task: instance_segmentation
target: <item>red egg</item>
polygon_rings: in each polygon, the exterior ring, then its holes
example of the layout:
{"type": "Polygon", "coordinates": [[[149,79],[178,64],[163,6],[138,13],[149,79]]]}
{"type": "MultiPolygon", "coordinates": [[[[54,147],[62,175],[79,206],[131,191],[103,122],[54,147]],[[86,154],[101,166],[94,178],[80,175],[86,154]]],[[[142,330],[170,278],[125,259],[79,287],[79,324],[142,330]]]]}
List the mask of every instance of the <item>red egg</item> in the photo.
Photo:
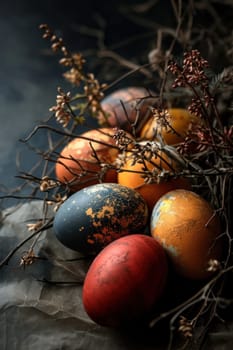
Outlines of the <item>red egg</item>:
{"type": "Polygon", "coordinates": [[[150,236],[139,234],[134,234],[128,236],[122,237],[111,243],[99,253],[92,263],[88,271],[84,282],[83,291],[83,301],[84,307],[89,317],[97,323],[104,326],[111,327],[119,327],[136,322],[143,322],[154,309],[164,290],[168,272],[167,259],[164,251],[160,244],[150,236]]]}

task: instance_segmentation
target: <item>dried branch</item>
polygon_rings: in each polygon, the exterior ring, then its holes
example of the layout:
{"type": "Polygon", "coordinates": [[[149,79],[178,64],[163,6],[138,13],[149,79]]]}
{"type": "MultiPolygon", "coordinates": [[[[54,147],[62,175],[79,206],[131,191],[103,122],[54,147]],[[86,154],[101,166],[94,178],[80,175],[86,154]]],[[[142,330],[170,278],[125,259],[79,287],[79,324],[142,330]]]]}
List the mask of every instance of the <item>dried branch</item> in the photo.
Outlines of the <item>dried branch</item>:
{"type": "Polygon", "coordinates": [[[1,268],[9,263],[9,261],[18,250],[34,237],[43,231],[44,231],[52,227],[53,218],[49,220],[44,224],[37,230],[30,235],[18,244],[17,244],[15,248],[12,249],[7,255],[0,263],[0,268],[1,268]]]}

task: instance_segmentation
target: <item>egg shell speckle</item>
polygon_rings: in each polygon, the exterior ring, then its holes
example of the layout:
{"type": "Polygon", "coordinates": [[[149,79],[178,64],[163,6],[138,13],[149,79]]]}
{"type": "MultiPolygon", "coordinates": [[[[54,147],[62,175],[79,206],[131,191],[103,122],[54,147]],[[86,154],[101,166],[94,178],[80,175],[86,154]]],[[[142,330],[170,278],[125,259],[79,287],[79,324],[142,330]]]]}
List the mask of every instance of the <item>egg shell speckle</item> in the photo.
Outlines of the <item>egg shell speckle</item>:
{"type": "Polygon", "coordinates": [[[148,208],[143,198],[136,191],[125,186],[113,183],[105,183],[103,184],[98,184],[87,187],[75,193],[62,204],[55,216],[54,221],[54,231],[56,236],[61,243],[70,248],[85,254],[96,254],[107,245],[116,239],[126,235],[145,231],[148,220],[148,208]]]}

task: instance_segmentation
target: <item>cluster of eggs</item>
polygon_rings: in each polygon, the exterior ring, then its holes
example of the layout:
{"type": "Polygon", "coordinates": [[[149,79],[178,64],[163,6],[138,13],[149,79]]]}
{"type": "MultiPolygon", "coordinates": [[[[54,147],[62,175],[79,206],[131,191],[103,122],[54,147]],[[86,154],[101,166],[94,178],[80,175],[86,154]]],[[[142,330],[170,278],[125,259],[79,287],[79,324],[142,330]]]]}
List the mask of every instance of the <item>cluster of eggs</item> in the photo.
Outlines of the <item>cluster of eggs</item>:
{"type": "Polygon", "coordinates": [[[69,186],[73,194],[61,205],[54,218],[54,232],[59,241],[69,248],[91,256],[93,260],[86,275],[83,288],[83,304],[88,314],[95,322],[105,326],[119,327],[132,320],[137,321],[145,319],[155,306],[165,290],[169,267],[185,278],[201,280],[209,277],[210,273],[207,268],[210,259],[219,259],[221,254],[221,243],[219,238],[221,230],[219,219],[210,205],[205,199],[192,191],[190,183],[184,178],[173,179],[159,183],[145,183],[142,173],[145,167],[150,170],[157,169],[169,171],[170,167],[176,168],[176,163],[161,151],[158,157],[144,162],[132,161],[132,152],[126,153],[121,171],[117,172],[114,163],[120,152],[113,137],[115,132],[114,127],[118,126],[126,131],[131,138],[130,127],[138,118],[139,114],[146,115],[146,122],[138,132],[140,143],[156,140],[157,135],[161,134],[165,143],[172,145],[182,141],[190,129],[190,125],[199,121],[185,109],[169,109],[170,121],[166,126],[158,123],[158,119],[153,117],[150,107],[154,101],[142,88],[130,88],[128,96],[125,89],[116,92],[103,100],[103,109],[107,111],[110,119],[99,116],[100,128],[86,132],[70,142],[62,151],[56,163],[56,175],[59,181],[69,186]],[[103,175],[101,184],[98,175],[101,171],[103,175]]]}

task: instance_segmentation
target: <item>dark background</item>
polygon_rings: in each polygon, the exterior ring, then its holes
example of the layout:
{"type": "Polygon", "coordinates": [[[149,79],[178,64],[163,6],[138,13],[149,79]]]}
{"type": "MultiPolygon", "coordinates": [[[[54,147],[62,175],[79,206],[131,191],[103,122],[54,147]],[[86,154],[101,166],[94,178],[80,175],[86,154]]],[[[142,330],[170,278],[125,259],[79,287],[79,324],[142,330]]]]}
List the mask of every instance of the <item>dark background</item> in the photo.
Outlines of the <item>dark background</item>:
{"type": "MultiPolygon", "coordinates": [[[[26,137],[35,125],[49,116],[49,107],[54,106],[58,86],[67,87],[62,76],[63,69],[58,63],[58,59],[51,51],[48,42],[42,38],[42,33],[38,28],[39,24],[46,23],[59,35],[63,37],[68,47],[75,51],[81,51],[87,58],[88,63],[97,76],[103,74],[106,79],[110,78],[110,72],[113,67],[102,72],[103,66],[98,65],[94,52],[99,46],[97,30],[105,32],[103,40],[106,47],[117,48],[119,53],[125,56],[132,57],[145,49],[153,38],[154,32],[149,26],[145,29],[144,25],[138,25],[124,15],[124,9],[128,6],[142,3],[142,1],[112,1],[102,0],[97,2],[93,0],[77,1],[63,1],[45,0],[37,2],[28,0],[14,1],[3,0],[0,4],[0,45],[1,49],[0,58],[0,119],[1,123],[0,132],[0,189],[4,192],[15,187],[20,183],[16,176],[21,171],[30,169],[35,161],[33,152],[29,152],[19,139],[26,137]],[[135,35],[141,36],[139,44],[123,42],[124,40],[135,35]]],[[[163,23],[169,23],[174,20],[171,9],[166,8],[167,1],[160,1],[159,12],[156,12],[157,19],[163,23]]],[[[36,146],[41,147],[46,141],[41,132],[34,140],[36,146]]],[[[151,20],[155,18],[153,13],[151,20]]]]}
{"type": "MultiPolygon", "coordinates": [[[[72,45],[77,46],[82,50],[91,46],[89,38],[76,35],[72,27],[74,23],[78,24],[91,22],[93,2],[87,0],[80,6],[74,1],[59,2],[55,1],[45,1],[35,2],[27,0],[10,2],[3,0],[0,5],[1,58],[0,77],[0,119],[1,123],[0,132],[0,183],[10,187],[15,186],[18,182],[14,176],[17,172],[16,161],[21,163],[33,161],[31,157],[24,157],[23,153],[25,149],[17,139],[25,137],[35,124],[49,116],[48,108],[54,104],[58,85],[64,84],[61,74],[61,70],[57,62],[57,58],[51,54],[48,43],[42,39],[41,32],[37,27],[42,23],[48,23],[60,34],[65,36],[72,45]]],[[[43,143],[43,139],[37,139],[38,144],[43,143]]]]}

